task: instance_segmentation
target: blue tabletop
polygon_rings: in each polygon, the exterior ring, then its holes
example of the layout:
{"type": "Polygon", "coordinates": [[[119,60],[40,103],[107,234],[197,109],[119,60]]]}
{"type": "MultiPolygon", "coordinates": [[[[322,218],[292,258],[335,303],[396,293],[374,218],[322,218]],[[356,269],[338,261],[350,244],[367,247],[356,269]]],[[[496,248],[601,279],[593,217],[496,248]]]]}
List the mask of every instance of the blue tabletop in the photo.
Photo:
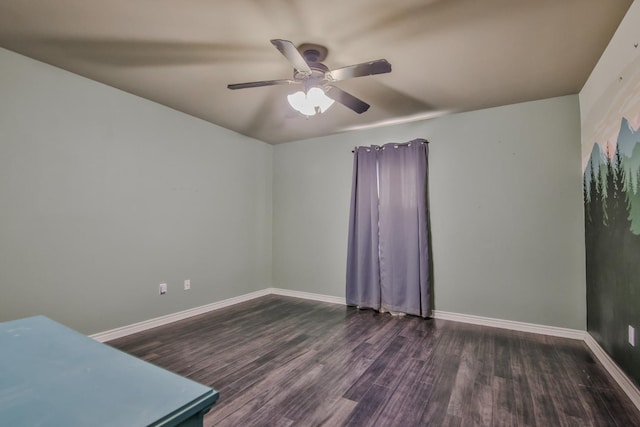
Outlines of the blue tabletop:
{"type": "Polygon", "coordinates": [[[179,424],[187,418],[212,406],[218,398],[217,391],[148,363],[96,341],[42,316],[0,323],[0,426],[142,426],[153,425],[170,426],[179,424]]]}

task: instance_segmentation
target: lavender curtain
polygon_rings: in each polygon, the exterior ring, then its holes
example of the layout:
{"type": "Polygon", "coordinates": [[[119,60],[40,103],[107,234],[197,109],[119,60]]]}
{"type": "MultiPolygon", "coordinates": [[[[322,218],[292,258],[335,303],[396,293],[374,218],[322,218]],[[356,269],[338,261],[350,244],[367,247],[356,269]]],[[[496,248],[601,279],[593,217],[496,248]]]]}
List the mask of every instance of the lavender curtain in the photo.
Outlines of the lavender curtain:
{"type": "Polygon", "coordinates": [[[379,236],[382,306],[386,309],[426,317],[430,316],[430,289],[427,217],[427,164],[428,146],[418,139],[405,145],[387,144],[379,151],[378,161],[379,175],[379,236]]]}
{"type": "Polygon", "coordinates": [[[423,140],[415,140],[405,144],[386,144],[379,150],[359,148],[355,153],[347,273],[347,304],[406,313],[426,317],[431,315],[431,298],[427,186],[428,164],[428,147],[423,140]],[[362,151],[367,153],[367,168],[362,166],[362,151]],[[371,165],[375,157],[376,166],[371,165]]]}
{"type": "Polygon", "coordinates": [[[374,147],[357,147],[354,152],[352,189],[349,228],[346,300],[347,304],[378,309],[380,308],[380,276],[378,250],[378,220],[377,169],[377,158],[378,150],[374,147]]]}

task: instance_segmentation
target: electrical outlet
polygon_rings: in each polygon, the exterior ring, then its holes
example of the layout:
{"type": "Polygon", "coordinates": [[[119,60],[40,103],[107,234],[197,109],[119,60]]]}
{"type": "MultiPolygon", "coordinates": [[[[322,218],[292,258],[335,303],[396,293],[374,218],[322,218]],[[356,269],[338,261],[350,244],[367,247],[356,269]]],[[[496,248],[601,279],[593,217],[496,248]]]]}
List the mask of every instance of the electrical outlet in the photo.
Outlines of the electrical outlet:
{"type": "Polygon", "coordinates": [[[187,279],[185,280],[184,281],[184,290],[189,290],[191,286],[190,281],[191,280],[187,279]]]}
{"type": "Polygon", "coordinates": [[[159,286],[159,291],[160,295],[163,295],[167,293],[167,284],[165,283],[161,283],[159,286]]]}
{"type": "Polygon", "coordinates": [[[635,347],[635,329],[633,326],[629,325],[628,328],[628,340],[630,345],[634,347],[635,347]]]}

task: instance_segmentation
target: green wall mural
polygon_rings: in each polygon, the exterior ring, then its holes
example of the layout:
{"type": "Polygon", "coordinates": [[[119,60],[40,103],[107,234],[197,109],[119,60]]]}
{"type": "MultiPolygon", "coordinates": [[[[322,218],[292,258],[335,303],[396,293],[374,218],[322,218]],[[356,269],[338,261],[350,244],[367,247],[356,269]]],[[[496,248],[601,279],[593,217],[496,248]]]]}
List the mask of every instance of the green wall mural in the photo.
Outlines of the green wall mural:
{"type": "Polygon", "coordinates": [[[632,77],[625,82],[619,81],[601,100],[596,121],[592,118],[583,130],[583,162],[587,295],[587,329],[597,341],[636,384],[640,387],[640,342],[638,335],[640,328],[640,61],[636,61],[623,75],[632,77]],[[629,324],[636,329],[636,347],[629,344],[629,324]]]}

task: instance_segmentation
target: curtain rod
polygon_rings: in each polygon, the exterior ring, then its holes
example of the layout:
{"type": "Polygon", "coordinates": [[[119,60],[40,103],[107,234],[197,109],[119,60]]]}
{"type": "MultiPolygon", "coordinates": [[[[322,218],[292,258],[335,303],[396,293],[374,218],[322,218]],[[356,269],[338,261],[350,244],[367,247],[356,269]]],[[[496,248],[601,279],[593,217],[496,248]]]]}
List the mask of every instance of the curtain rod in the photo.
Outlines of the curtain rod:
{"type": "MultiPolygon", "coordinates": [[[[412,142],[416,141],[420,141],[421,144],[428,144],[429,142],[428,140],[424,139],[417,139],[406,143],[389,143],[385,144],[382,146],[370,146],[372,147],[376,150],[384,149],[384,145],[393,144],[394,144],[394,148],[398,148],[400,146],[410,146],[412,142]]],[[[355,154],[355,150],[359,147],[356,147],[350,151],[355,154]]]]}

